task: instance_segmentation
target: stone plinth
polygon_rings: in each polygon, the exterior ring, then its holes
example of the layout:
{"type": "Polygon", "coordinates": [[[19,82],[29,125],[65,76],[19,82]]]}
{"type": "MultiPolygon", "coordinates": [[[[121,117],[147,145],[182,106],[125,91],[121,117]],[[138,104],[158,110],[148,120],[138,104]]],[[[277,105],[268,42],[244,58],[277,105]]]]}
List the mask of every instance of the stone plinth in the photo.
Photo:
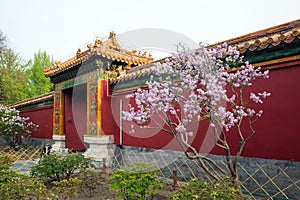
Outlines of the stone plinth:
{"type": "Polygon", "coordinates": [[[53,139],[54,143],[52,146],[51,152],[52,151],[61,153],[65,153],[67,151],[65,145],[65,135],[53,135],[53,139]]]}
{"type": "Polygon", "coordinates": [[[84,142],[88,144],[89,146],[87,150],[84,154],[84,155],[89,157],[95,161],[100,164],[105,164],[106,166],[110,166],[112,159],[113,152],[114,146],[113,147],[114,138],[110,136],[95,137],[85,136],[84,137],[84,142]]]}

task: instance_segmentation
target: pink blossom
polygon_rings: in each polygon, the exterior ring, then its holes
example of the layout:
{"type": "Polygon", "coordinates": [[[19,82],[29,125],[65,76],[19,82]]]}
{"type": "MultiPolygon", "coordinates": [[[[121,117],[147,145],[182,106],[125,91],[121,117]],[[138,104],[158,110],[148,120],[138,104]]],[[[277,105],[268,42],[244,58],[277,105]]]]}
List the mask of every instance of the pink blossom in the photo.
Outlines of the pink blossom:
{"type": "Polygon", "coordinates": [[[263,110],[259,110],[259,111],[256,115],[257,117],[261,117],[262,113],[263,115],[263,110]]]}
{"type": "Polygon", "coordinates": [[[270,96],[271,94],[272,93],[268,93],[265,91],[262,93],[258,93],[259,96],[263,98],[266,98],[270,96]]]}
{"type": "Polygon", "coordinates": [[[255,94],[251,92],[250,95],[250,99],[256,103],[263,103],[263,102],[260,98],[260,97],[255,95],[255,94]]]}

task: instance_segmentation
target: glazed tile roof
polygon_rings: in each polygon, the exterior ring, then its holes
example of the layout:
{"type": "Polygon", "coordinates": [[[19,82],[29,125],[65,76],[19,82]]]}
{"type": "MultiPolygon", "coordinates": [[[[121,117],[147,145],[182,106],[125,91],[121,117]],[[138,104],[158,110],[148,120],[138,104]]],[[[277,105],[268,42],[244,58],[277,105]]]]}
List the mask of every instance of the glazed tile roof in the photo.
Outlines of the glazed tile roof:
{"type": "Polygon", "coordinates": [[[94,55],[99,55],[112,60],[126,63],[128,64],[141,65],[149,63],[153,61],[150,53],[147,57],[146,52],[142,53],[135,50],[129,51],[122,48],[119,44],[116,37],[115,33],[111,32],[109,37],[106,41],[102,41],[98,39],[95,41],[94,45],[88,43],[88,49],[82,53],[80,48],[78,50],[76,56],[71,58],[64,62],[56,61],[54,65],[49,67],[44,67],[44,73],[46,77],[50,77],[73,67],[82,63],[87,60],[94,55]]]}
{"type": "MultiPolygon", "coordinates": [[[[265,49],[275,47],[283,43],[289,44],[290,43],[297,39],[300,40],[300,19],[291,22],[265,29],[238,37],[224,41],[211,45],[207,46],[207,48],[213,48],[226,42],[229,46],[235,46],[240,52],[242,55],[248,51],[252,51],[251,52],[265,49]]],[[[137,77],[151,74],[152,69],[156,65],[153,63],[150,65],[144,65],[136,67],[128,71],[128,73],[120,77],[111,80],[111,84],[112,83],[129,80],[137,77]]],[[[163,63],[163,59],[159,61],[163,63]]]]}
{"type": "Polygon", "coordinates": [[[22,101],[18,102],[14,104],[9,105],[8,107],[12,108],[16,108],[20,107],[34,104],[46,101],[52,99],[54,97],[54,93],[52,92],[49,93],[37,96],[32,98],[26,99],[22,101]]]}
{"type": "Polygon", "coordinates": [[[283,43],[287,43],[287,44],[292,42],[296,39],[300,39],[300,19],[294,21],[283,24],[269,28],[265,29],[238,37],[221,42],[208,46],[208,48],[212,48],[225,42],[229,45],[237,47],[237,51],[238,49],[242,55],[243,54],[247,51],[255,51],[274,47],[279,45],[283,43]]]}

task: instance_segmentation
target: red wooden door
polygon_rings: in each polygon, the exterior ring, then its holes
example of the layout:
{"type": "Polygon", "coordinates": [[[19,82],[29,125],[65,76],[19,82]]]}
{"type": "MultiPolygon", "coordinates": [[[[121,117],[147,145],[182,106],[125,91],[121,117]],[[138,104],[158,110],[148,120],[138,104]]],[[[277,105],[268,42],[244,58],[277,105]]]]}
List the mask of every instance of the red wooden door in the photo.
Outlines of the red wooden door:
{"type": "Polygon", "coordinates": [[[86,132],[86,98],[84,98],[84,95],[80,96],[79,95],[73,96],[73,92],[72,90],[69,90],[65,91],[65,128],[66,146],[69,150],[76,151],[81,151],[86,150],[86,147],[83,140],[83,136],[86,132]]]}

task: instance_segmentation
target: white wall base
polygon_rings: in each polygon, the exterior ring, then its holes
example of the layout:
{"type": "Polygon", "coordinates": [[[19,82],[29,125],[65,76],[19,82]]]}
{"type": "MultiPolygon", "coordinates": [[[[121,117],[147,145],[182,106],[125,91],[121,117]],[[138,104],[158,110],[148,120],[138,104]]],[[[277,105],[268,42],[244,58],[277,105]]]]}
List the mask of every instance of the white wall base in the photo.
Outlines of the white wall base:
{"type": "Polygon", "coordinates": [[[113,144],[114,142],[114,138],[110,136],[95,137],[85,136],[84,137],[84,142],[89,144],[89,148],[87,150],[84,154],[85,156],[89,157],[94,160],[99,164],[104,164],[109,167],[112,161],[113,152],[114,148],[113,144]]]}

